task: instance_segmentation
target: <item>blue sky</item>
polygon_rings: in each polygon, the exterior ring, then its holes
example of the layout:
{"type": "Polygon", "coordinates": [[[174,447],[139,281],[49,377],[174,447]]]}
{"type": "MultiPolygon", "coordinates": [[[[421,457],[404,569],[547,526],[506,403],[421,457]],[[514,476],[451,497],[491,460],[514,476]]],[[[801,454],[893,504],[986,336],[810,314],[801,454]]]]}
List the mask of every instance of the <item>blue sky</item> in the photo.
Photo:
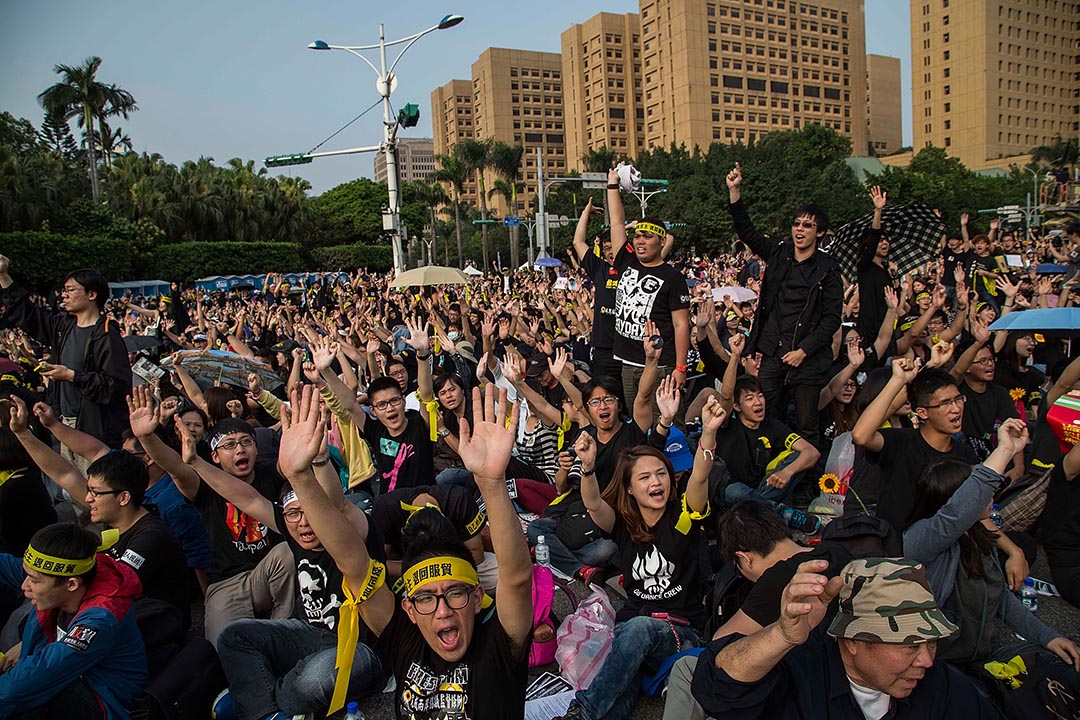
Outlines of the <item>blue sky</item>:
{"type": "MultiPolygon", "coordinates": [[[[136,150],[157,152],[174,164],[206,155],[220,165],[232,157],[261,160],[268,155],[308,151],[377,100],[374,72],[360,60],[342,52],[314,52],[305,47],[316,38],[343,45],[367,45],[378,41],[378,23],[385,23],[387,40],[403,37],[436,24],[447,12],[463,15],[466,21],[454,28],[430,34],[411,48],[398,66],[399,84],[392,98],[395,108],[412,101],[421,106],[421,124],[402,136],[430,136],[430,90],[453,78],[471,78],[471,63],[490,45],[559,52],[561,31],[600,12],[637,12],[634,0],[549,0],[537,5],[473,0],[413,0],[407,3],[277,0],[189,0],[179,4],[132,0],[66,1],[8,0],[0,16],[0,109],[40,124],[42,114],[35,97],[57,79],[51,68],[58,63],[73,65],[94,54],[104,58],[98,78],[122,86],[133,94],[141,108],[128,121],[117,122],[132,139],[136,150]],[[542,17],[529,16],[527,8],[543,7],[542,17]]],[[[911,143],[909,3],[902,0],[866,0],[867,51],[902,58],[904,144],[911,143]]],[[[358,176],[372,176],[372,155],[353,155],[319,160],[292,170],[310,181],[317,193],[358,176]]],[[[376,144],[381,136],[381,111],[376,108],[322,147],[327,150],[376,144]]]]}

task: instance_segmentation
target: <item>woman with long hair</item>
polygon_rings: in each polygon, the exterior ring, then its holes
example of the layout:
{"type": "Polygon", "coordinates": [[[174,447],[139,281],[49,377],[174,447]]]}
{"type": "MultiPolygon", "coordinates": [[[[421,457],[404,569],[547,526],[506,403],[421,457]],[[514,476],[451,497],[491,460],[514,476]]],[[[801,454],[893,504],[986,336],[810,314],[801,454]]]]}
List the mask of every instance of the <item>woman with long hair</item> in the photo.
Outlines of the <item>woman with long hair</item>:
{"type": "Polygon", "coordinates": [[[575,446],[583,466],[582,494],[593,521],[616,542],[622,562],[627,600],[618,614],[612,648],[590,687],[577,692],[565,718],[620,720],[630,716],[646,666],[654,671],[665,658],[679,651],[701,645],[705,613],[701,600],[703,575],[700,563],[701,521],[709,514],[708,475],[713,465],[717,431],[727,415],[719,400],[712,396],[701,409],[703,430],[685,494],[678,498],[673,466],[661,450],[648,446],[636,446],[623,453],[611,482],[601,495],[594,473],[596,443],[588,433],[582,433],[575,446]]]}
{"type": "Polygon", "coordinates": [[[1013,455],[1027,445],[1028,428],[1018,419],[1006,419],[997,431],[997,446],[984,463],[975,467],[951,458],[928,465],[916,481],[915,493],[918,501],[907,520],[903,536],[905,556],[924,564],[930,584],[939,605],[959,619],[960,633],[938,644],[938,659],[958,663],[963,669],[977,673],[988,660],[1006,660],[1035,646],[1044,648],[1080,671],[1080,651],[1074,643],[1043,623],[1010,591],[995,546],[999,533],[989,520],[992,498],[1013,455]],[[1013,633],[1027,639],[1019,648],[1013,633]]]}
{"type": "Polygon", "coordinates": [[[1036,341],[1033,331],[1020,330],[1008,333],[997,364],[993,382],[1007,389],[1011,398],[1015,402],[1019,416],[1023,421],[1036,421],[1039,402],[1043,396],[1043,387],[1046,382],[1046,375],[1028,365],[1036,347],[1036,341]]]}

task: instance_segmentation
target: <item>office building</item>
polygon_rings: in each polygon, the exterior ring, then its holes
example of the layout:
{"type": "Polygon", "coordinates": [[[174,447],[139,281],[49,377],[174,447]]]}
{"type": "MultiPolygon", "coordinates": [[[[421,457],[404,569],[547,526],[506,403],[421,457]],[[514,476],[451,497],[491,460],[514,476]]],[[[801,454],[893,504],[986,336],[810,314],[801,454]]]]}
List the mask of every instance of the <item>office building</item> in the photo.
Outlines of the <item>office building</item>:
{"type": "Polygon", "coordinates": [[[862,0],[817,0],[809,3],[784,0],[640,0],[645,149],[676,144],[705,149],[713,142],[752,142],[772,130],[792,130],[814,123],[831,127],[850,138],[855,152],[864,152],[867,147],[865,22],[862,0]]]}
{"type": "MultiPolygon", "coordinates": [[[[901,64],[900,58],[871,54],[867,54],[866,90],[867,104],[866,110],[868,142],[873,155],[885,155],[899,151],[902,146],[901,64]]],[[[854,147],[855,155],[863,154],[862,149],[854,147]]]]}
{"type": "MultiPolygon", "coordinates": [[[[399,183],[428,182],[435,171],[433,143],[433,138],[399,138],[397,158],[399,183]]],[[[387,176],[385,153],[377,153],[374,160],[374,178],[376,182],[386,182],[387,176]]]]}
{"type": "Polygon", "coordinates": [[[941,147],[973,170],[1004,166],[1013,160],[1022,163],[1029,159],[1032,148],[1052,142],[1055,136],[1076,137],[1080,129],[1080,77],[1076,63],[1080,33],[1080,3],[1067,0],[984,1],[912,0],[910,8],[912,55],[913,148],[916,152],[927,145],[941,147]]]}
{"type": "MultiPolygon", "coordinates": [[[[474,138],[472,94],[472,84],[470,80],[455,79],[431,92],[431,111],[433,134],[433,148],[435,157],[449,155],[452,147],[457,141],[474,138]]],[[[462,199],[473,204],[477,204],[476,185],[474,178],[470,178],[464,185],[462,199]]],[[[447,194],[452,197],[452,190],[447,186],[447,194]]]]}
{"type": "Polygon", "coordinates": [[[619,159],[636,157],[643,148],[644,116],[642,93],[639,16],[635,13],[625,14],[599,13],[583,23],[571,26],[561,35],[563,95],[566,112],[566,156],[569,169],[585,170],[582,157],[589,152],[607,148],[619,159]]]}

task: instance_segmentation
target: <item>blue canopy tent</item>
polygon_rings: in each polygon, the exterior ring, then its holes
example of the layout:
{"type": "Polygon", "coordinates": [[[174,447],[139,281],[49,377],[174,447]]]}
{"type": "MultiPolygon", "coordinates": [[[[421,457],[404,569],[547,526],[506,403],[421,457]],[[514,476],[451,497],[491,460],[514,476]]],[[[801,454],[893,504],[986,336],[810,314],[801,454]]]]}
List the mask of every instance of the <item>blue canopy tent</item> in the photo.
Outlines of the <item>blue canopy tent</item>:
{"type": "Polygon", "coordinates": [[[133,296],[152,296],[167,295],[170,291],[170,282],[162,280],[144,280],[140,281],[120,282],[109,282],[111,298],[117,298],[123,296],[125,293],[130,291],[133,296]]]}
{"type": "MultiPolygon", "coordinates": [[[[227,291],[237,286],[249,286],[258,290],[262,289],[266,275],[261,274],[257,275],[236,275],[214,276],[202,278],[195,281],[195,285],[201,290],[214,291],[227,291]]],[[[296,273],[282,275],[283,279],[295,286],[307,275],[296,273]]],[[[336,281],[340,278],[347,278],[349,274],[342,272],[337,273],[328,273],[325,280],[336,281]]],[[[315,278],[311,277],[308,282],[313,282],[315,278]]]]}

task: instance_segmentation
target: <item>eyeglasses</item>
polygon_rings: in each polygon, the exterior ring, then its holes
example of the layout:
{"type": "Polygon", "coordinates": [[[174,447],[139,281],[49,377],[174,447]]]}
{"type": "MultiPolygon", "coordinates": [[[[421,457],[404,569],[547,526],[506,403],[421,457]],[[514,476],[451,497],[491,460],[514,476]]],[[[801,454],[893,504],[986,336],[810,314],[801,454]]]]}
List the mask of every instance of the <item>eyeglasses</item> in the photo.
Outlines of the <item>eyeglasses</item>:
{"type": "Polygon", "coordinates": [[[88,486],[87,489],[87,495],[94,498],[97,498],[101,496],[116,495],[125,491],[119,490],[97,490],[88,486]]]}
{"type": "Polygon", "coordinates": [[[991,355],[991,356],[973,361],[973,364],[990,365],[994,365],[997,361],[996,357],[991,355]]]}
{"type": "Polygon", "coordinates": [[[243,439],[227,441],[221,443],[216,446],[216,450],[223,450],[230,451],[235,450],[238,446],[247,448],[253,446],[257,443],[253,437],[244,437],[243,439]]]}
{"type": "Polygon", "coordinates": [[[79,286],[73,286],[75,287],[67,286],[63,286],[61,290],[61,294],[76,294],[83,290],[83,288],[79,286]]]}
{"type": "Polygon", "coordinates": [[[944,400],[938,404],[923,406],[924,408],[928,410],[940,408],[947,408],[955,406],[958,407],[963,407],[967,399],[965,395],[960,394],[950,399],[944,400]]]}
{"type": "Polygon", "coordinates": [[[298,523],[305,514],[304,510],[298,508],[294,508],[283,512],[283,516],[286,522],[293,523],[298,523]]]}
{"type": "Polygon", "coordinates": [[[801,227],[811,229],[817,227],[817,223],[814,221],[796,219],[792,221],[792,227],[795,228],[801,227]]]}
{"type": "Polygon", "coordinates": [[[386,409],[400,406],[404,401],[403,397],[400,395],[390,399],[374,403],[373,406],[376,410],[383,411],[388,410],[386,409]]]}
{"type": "Polygon", "coordinates": [[[454,586],[442,594],[428,593],[422,593],[409,597],[410,602],[418,613],[422,615],[431,615],[437,611],[439,600],[443,600],[450,610],[460,610],[467,606],[472,592],[475,586],[454,586]]]}
{"type": "Polygon", "coordinates": [[[390,371],[388,374],[392,376],[400,376],[407,375],[407,370],[404,368],[398,368],[398,369],[390,371]]]}
{"type": "Polygon", "coordinates": [[[608,395],[596,398],[593,398],[588,401],[588,405],[595,408],[604,405],[611,405],[617,403],[617,398],[613,396],[608,395]]]}

